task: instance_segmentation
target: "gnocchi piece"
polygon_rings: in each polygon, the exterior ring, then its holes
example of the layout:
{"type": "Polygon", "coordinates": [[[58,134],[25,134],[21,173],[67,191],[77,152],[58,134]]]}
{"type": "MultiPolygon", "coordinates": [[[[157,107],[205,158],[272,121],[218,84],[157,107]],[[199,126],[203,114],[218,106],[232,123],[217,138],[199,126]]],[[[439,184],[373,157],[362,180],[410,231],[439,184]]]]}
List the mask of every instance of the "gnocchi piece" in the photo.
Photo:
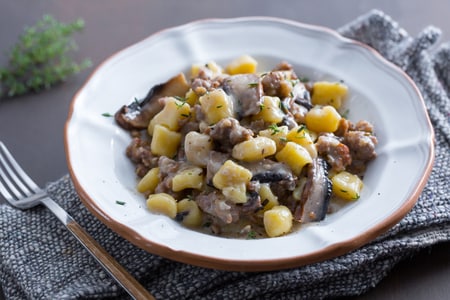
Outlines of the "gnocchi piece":
{"type": "Polygon", "coordinates": [[[275,237],[283,235],[288,233],[292,229],[293,223],[293,217],[291,212],[288,207],[282,205],[278,205],[266,211],[263,218],[264,227],[266,232],[269,237],[275,237]]]}
{"type": "Polygon", "coordinates": [[[213,143],[211,137],[206,134],[202,134],[195,131],[191,131],[185,135],[184,147],[187,160],[191,163],[205,168],[209,159],[209,154],[213,147],[213,143]]]}
{"type": "Polygon", "coordinates": [[[216,62],[212,61],[209,62],[205,64],[197,63],[192,65],[191,67],[190,74],[191,78],[193,78],[198,77],[198,76],[201,71],[205,72],[210,78],[216,77],[218,75],[222,74],[222,68],[216,62]]]}
{"type": "Polygon", "coordinates": [[[285,147],[280,151],[275,156],[278,161],[287,164],[291,169],[295,175],[299,175],[305,165],[312,162],[312,159],[308,151],[303,147],[293,142],[287,142],[285,147]]]}
{"type": "Polygon", "coordinates": [[[257,61],[252,57],[248,55],[242,55],[229,63],[225,68],[225,72],[231,75],[239,74],[252,73],[256,73],[257,65],[257,61]]]}
{"type": "Polygon", "coordinates": [[[259,131],[258,135],[272,139],[276,144],[276,148],[279,152],[285,145],[287,141],[287,134],[289,130],[287,126],[278,126],[275,124],[271,124],[268,129],[263,130],[259,131]]]}
{"type": "Polygon", "coordinates": [[[191,89],[190,89],[186,92],[185,97],[185,99],[186,103],[190,105],[191,107],[198,103],[199,96],[191,89]]]}
{"type": "Polygon", "coordinates": [[[190,188],[199,190],[203,188],[203,184],[204,178],[203,173],[203,169],[199,167],[192,167],[179,172],[172,179],[172,189],[174,192],[178,192],[182,190],[190,188]]]}
{"type": "Polygon", "coordinates": [[[235,203],[247,203],[246,184],[244,183],[240,183],[232,186],[227,186],[223,188],[222,189],[222,194],[228,199],[234,202],[235,203]]]}
{"type": "Polygon", "coordinates": [[[275,154],[276,150],[276,143],[272,139],[265,137],[261,136],[257,136],[257,137],[244,141],[235,145],[232,150],[232,157],[238,160],[249,162],[261,160],[266,157],[275,154]]]}
{"type": "Polygon", "coordinates": [[[265,183],[266,184],[261,184],[259,192],[261,200],[261,202],[264,206],[262,211],[264,212],[274,207],[275,206],[279,205],[278,197],[274,195],[271,189],[269,184],[265,183]]]}
{"type": "Polygon", "coordinates": [[[184,225],[192,227],[197,227],[201,225],[202,221],[202,216],[203,214],[196,202],[186,198],[178,202],[177,203],[177,220],[181,221],[184,225]]]}
{"type": "Polygon", "coordinates": [[[331,105],[336,109],[340,109],[343,101],[347,96],[348,91],[348,87],[344,84],[340,82],[319,81],[313,84],[312,96],[311,100],[313,105],[331,105]]]}
{"type": "Polygon", "coordinates": [[[156,125],[153,133],[153,137],[151,141],[151,152],[156,155],[171,157],[174,157],[178,150],[179,145],[181,141],[181,133],[169,130],[169,129],[161,125],[156,125]]]}
{"type": "Polygon", "coordinates": [[[164,98],[165,103],[163,109],[153,117],[148,126],[148,133],[152,137],[154,129],[156,125],[162,125],[173,131],[178,131],[180,127],[180,121],[190,117],[190,105],[185,101],[179,100],[173,97],[164,98]]]}
{"type": "Polygon", "coordinates": [[[332,184],[332,192],[337,196],[343,199],[351,201],[359,199],[361,191],[363,187],[363,181],[356,175],[350,173],[346,171],[343,171],[338,173],[331,178],[332,184]]]}
{"type": "Polygon", "coordinates": [[[234,113],[233,102],[225,92],[221,89],[216,89],[200,97],[199,100],[202,112],[205,114],[207,123],[210,125],[214,124],[223,119],[229,117],[233,117],[234,113]]]}
{"type": "Polygon", "coordinates": [[[333,106],[328,105],[326,106],[315,106],[306,114],[305,118],[305,122],[308,129],[318,133],[323,132],[332,132],[336,131],[339,125],[339,121],[342,119],[340,115],[333,106]]]}
{"type": "Polygon", "coordinates": [[[262,99],[259,113],[258,113],[252,118],[256,120],[261,119],[268,123],[272,123],[276,124],[281,122],[283,120],[284,114],[280,108],[280,100],[278,97],[264,96],[262,99]]]}
{"type": "Polygon", "coordinates": [[[159,169],[160,168],[157,167],[150,169],[141,179],[138,183],[137,188],[138,191],[142,193],[147,192],[153,193],[156,187],[159,183],[160,182],[159,175],[159,169]]]}
{"type": "Polygon", "coordinates": [[[235,186],[241,184],[245,184],[249,183],[252,177],[252,172],[236,163],[231,160],[227,160],[219,169],[213,177],[213,185],[217,188],[221,190],[226,187],[235,186]]]}
{"type": "Polygon", "coordinates": [[[155,194],[151,194],[148,198],[146,202],[147,206],[148,209],[154,213],[163,214],[171,218],[175,218],[175,217],[177,213],[177,205],[176,201],[171,195],[164,193],[159,193],[155,194]]]}
{"type": "Polygon", "coordinates": [[[313,139],[309,131],[305,126],[297,126],[299,127],[292,128],[288,133],[286,136],[287,140],[290,141],[294,142],[304,147],[309,153],[312,158],[316,158],[318,153],[317,154],[317,149],[315,145],[314,144],[313,139]]]}

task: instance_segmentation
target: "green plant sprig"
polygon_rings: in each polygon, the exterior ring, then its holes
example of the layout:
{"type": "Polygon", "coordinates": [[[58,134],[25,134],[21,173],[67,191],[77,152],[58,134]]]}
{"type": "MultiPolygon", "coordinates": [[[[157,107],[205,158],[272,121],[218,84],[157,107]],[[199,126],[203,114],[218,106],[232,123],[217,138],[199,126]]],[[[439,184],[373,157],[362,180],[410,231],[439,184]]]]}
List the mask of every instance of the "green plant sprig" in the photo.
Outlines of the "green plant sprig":
{"type": "Polygon", "coordinates": [[[77,45],[71,36],[76,32],[80,32],[84,27],[84,21],[79,19],[72,23],[63,23],[58,21],[53,17],[49,15],[44,15],[34,26],[25,28],[18,41],[8,54],[8,64],[5,68],[0,68],[0,98],[13,97],[18,96],[32,92],[38,92],[51,87],[64,81],[70,76],[76,74],[92,65],[90,60],[86,59],[79,63],[75,62],[67,53],[71,51],[77,50],[77,45]]]}

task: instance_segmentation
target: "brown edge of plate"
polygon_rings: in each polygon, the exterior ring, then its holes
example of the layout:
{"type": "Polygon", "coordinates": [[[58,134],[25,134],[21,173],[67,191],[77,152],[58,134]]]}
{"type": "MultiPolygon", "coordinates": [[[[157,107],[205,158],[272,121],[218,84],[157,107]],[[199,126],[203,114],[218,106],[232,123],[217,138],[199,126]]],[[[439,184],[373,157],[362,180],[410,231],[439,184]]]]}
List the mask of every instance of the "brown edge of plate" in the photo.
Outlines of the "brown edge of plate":
{"type": "MultiPolygon", "coordinates": [[[[143,237],[131,228],[113,220],[91,199],[77,179],[71,165],[67,134],[70,121],[74,110],[74,106],[79,93],[83,90],[97,70],[118,54],[134,46],[140,41],[115,53],[98,65],[72,99],[64,129],[64,145],[69,172],[75,188],[84,205],[88,208],[90,212],[109,228],[136,246],[158,256],[184,263],[218,270],[254,272],[279,270],[292,268],[315,263],[338,257],[369,243],[399,222],[415,205],[430,176],[434,162],[434,131],[428,115],[426,115],[427,125],[430,129],[430,153],[424,174],[409,197],[396,211],[368,230],[349,240],[342,241],[308,254],[286,258],[269,260],[254,260],[250,262],[215,258],[171,249],[165,246],[153,243],[143,237]]],[[[347,43],[352,43],[367,49],[382,62],[406,78],[415,91],[421,102],[423,109],[427,111],[422,95],[413,80],[400,68],[386,59],[377,51],[364,43],[341,36],[337,31],[326,27],[301,23],[296,21],[273,17],[256,17],[244,17],[225,19],[203,19],[161,30],[150,35],[147,39],[166,31],[198,23],[227,20],[232,21],[271,21],[328,33],[347,43]]]]}

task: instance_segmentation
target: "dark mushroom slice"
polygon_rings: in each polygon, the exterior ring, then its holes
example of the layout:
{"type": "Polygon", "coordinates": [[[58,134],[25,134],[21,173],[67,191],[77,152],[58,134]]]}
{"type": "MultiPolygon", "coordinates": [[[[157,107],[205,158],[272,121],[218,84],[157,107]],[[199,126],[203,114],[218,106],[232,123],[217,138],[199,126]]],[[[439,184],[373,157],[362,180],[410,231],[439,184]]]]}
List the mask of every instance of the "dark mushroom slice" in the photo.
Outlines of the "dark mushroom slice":
{"type": "Polygon", "coordinates": [[[332,186],[331,182],[327,176],[327,163],[321,158],[317,158],[308,166],[307,175],[307,180],[301,196],[300,202],[295,209],[294,214],[294,219],[302,223],[316,222],[324,219],[328,210],[328,208],[331,196],[332,186]]]}
{"type": "Polygon", "coordinates": [[[175,96],[184,97],[186,93],[189,89],[189,85],[183,73],[180,73],[167,81],[167,82],[153,86],[143,100],[133,102],[128,105],[122,106],[115,114],[115,120],[121,127],[127,130],[141,130],[147,128],[149,121],[163,108],[163,104],[158,100],[163,97],[168,96],[175,96]]]}
{"type": "Polygon", "coordinates": [[[263,95],[263,90],[262,85],[260,81],[260,77],[255,74],[240,74],[236,75],[233,75],[226,78],[223,83],[223,89],[228,95],[232,97],[235,111],[237,115],[238,119],[256,114],[260,111],[261,107],[261,98],[263,95]]]}
{"type": "Polygon", "coordinates": [[[309,91],[308,91],[303,83],[299,82],[300,83],[295,84],[292,90],[292,97],[295,103],[296,103],[304,107],[308,110],[310,110],[313,106],[311,102],[311,99],[309,91]]]}
{"type": "Polygon", "coordinates": [[[253,175],[250,181],[258,181],[261,183],[270,183],[282,181],[284,180],[289,181],[294,181],[295,179],[291,171],[288,166],[282,163],[276,162],[269,159],[264,159],[260,161],[253,163],[243,163],[242,165],[246,168],[251,171],[253,175]]]}
{"type": "Polygon", "coordinates": [[[237,206],[240,207],[241,211],[240,210],[241,215],[252,215],[258,211],[263,208],[261,201],[260,195],[255,191],[254,190],[250,190],[246,193],[248,194],[247,201],[247,202],[241,205],[237,206]]]}

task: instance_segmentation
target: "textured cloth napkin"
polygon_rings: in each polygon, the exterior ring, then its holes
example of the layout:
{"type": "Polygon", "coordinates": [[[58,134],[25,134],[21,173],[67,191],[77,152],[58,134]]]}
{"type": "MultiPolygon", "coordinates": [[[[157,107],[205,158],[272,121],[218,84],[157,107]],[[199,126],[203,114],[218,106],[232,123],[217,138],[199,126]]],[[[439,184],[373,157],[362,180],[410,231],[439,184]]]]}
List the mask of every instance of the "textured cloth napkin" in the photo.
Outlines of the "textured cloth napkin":
{"type": "MultiPolygon", "coordinates": [[[[429,180],[417,203],[410,213],[389,231],[364,247],[334,259],[289,270],[257,273],[229,272],[206,269],[175,262],[150,254],[137,248],[108,229],[87,211],[80,201],[68,176],[48,185],[47,190],[51,197],[58,202],[112,254],[124,266],[159,299],[319,299],[339,296],[358,295],[373,287],[401,260],[430,245],[450,240],[450,191],[448,185],[450,174],[450,44],[436,45],[440,32],[438,28],[428,27],[414,39],[390,18],[379,11],[372,11],[339,30],[343,35],[367,43],[407,72],[417,84],[423,94],[436,136],[436,153],[435,164],[429,180]]],[[[22,212],[1,204],[0,209],[0,243],[1,282],[7,299],[78,299],[93,298],[126,299],[127,295],[68,232],[62,224],[43,206],[22,212]]]]}

